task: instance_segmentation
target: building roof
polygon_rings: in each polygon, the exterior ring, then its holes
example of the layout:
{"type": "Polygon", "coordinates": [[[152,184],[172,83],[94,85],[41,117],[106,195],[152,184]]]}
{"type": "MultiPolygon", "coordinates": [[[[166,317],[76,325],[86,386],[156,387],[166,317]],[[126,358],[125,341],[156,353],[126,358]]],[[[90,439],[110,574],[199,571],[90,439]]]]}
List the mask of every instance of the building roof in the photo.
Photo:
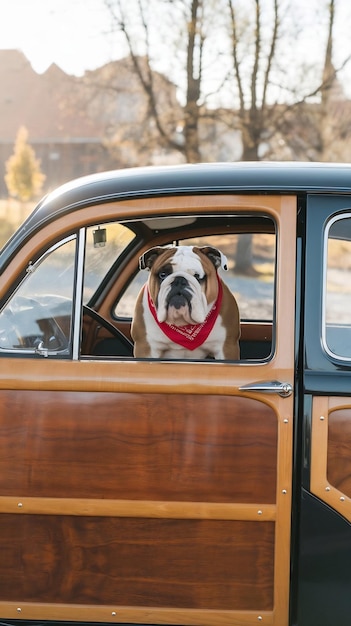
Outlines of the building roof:
{"type": "Polygon", "coordinates": [[[80,78],[68,75],[55,64],[51,65],[43,74],[36,73],[23,53],[18,50],[0,50],[0,143],[13,143],[15,139],[20,125],[28,129],[30,143],[40,142],[72,140],[79,138],[101,138],[102,127],[98,122],[85,114],[84,110],[78,105],[82,82],[80,78]]]}

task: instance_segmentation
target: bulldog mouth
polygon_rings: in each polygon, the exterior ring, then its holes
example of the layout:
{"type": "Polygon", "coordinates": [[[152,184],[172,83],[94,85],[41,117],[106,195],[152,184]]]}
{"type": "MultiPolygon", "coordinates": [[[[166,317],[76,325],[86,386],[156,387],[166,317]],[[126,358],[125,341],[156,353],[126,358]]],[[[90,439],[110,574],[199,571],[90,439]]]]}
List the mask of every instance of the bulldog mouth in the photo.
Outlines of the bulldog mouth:
{"type": "Polygon", "coordinates": [[[194,323],[191,316],[191,304],[189,299],[183,294],[178,293],[174,293],[169,295],[166,308],[167,308],[167,323],[172,324],[177,326],[181,326],[194,323]]]}

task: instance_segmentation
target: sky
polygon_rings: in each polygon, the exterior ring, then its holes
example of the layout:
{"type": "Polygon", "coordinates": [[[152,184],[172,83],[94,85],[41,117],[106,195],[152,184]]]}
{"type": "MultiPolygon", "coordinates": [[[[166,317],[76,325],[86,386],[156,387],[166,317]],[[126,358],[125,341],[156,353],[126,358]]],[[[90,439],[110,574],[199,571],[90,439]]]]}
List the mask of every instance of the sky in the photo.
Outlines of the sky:
{"type": "MultiPolygon", "coordinates": [[[[95,69],[112,60],[125,56],[127,52],[125,44],[114,36],[108,34],[111,26],[109,16],[103,0],[0,0],[0,49],[17,49],[23,52],[36,72],[42,73],[54,62],[68,74],[81,75],[87,70],[95,69]]],[[[301,40],[303,44],[303,50],[292,51],[313,59],[313,55],[321,55],[314,44],[318,41],[318,29],[314,28],[317,15],[324,11],[328,0],[285,0],[294,10],[296,19],[300,21],[305,35],[301,40]]],[[[337,45],[335,49],[335,61],[337,65],[343,61],[347,55],[351,55],[351,0],[336,0],[336,19],[337,45]]],[[[351,61],[344,73],[345,84],[351,85],[351,61]]]]}
{"type": "Polygon", "coordinates": [[[68,74],[81,75],[88,69],[94,69],[113,59],[124,55],[125,50],[116,50],[112,37],[108,37],[109,23],[107,11],[102,0],[0,0],[0,49],[17,49],[23,52],[36,72],[42,73],[54,62],[68,74]]]}

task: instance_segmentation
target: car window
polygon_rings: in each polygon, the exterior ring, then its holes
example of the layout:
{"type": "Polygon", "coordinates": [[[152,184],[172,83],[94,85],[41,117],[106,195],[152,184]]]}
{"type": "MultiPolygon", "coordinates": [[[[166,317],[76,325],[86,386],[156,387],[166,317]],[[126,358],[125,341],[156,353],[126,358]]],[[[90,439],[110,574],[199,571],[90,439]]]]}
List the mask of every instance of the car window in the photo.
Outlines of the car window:
{"type": "MultiPolygon", "coordinates": [[[[158,249],[171,245],[205,247],[217,250],[226,260],[218,270],[222,280],[233,294],[235,305],[231,311],[233,335],[237,326],[235,307],[239,306],[240,327],[240,359],[267,359],[274,353],[275,315],[276,227],[271,217],[263,214],[219,214],[213,215],[185,215],[131,220],[127,222],[96,225],[86,229],[86,246],[84,258],[84,288],[80,355],[86,357],[93,356],[110,357],[139,357],[135,343],[135,305],[141,289],[148,279],[149,272],[138,265],[138,259],[154,246],[158,249]]],[[[176,326],[185,329],[182,333],[201,333],[201,324],[188,323],[176,326]]],[[[199,356],[202,350],[203,336],[209,326],[206,316],[206,329],[193,344],[199,356]]],[[[177,303],[171,311],[173,315],[189,315],[189,310],[177,303]]],[[[163,334],[182,331],[174,331],[174,325],[168,322],[168,327],[161,327],[163,334]]],[[[156,345],[154,341],[152,358],[158,358],[156,345]]],[[[211,350],[217,354],[221,344],[217,343],[211,350]]],[[[198,307],[202,307],[203,297],[195,302],[198,307]]],[[[235,360],[234,349],[230,360],[235,360]]],[[[194,358],[200,358],[193,351],[194,358]]]]}
{"type": "Polygon", "coordinates": [[[344,360],[351,360],[351,213],[333,219],[328,225],[326,232],[325,245],[325,267],[324,290],[323,325],[323,342],[326,350],[329,354],[344,360]]]}
{"type": "Polygon", "coordinates": [[[72,325],[72,309],[73,301],[76,243],[74,236],[50,248],[37,262],[28,266],[26,275],[15,292],[0,312],[0,351],[7,351],[36,353],[42,356],[56,355],[60,354],[65,355],[69,354],[72,325]]]}
{"type": "MultiPolygon", "coordinates": [[[[256,320],[273,321],[274,295],[275,249],[275,233],[231,234],[224,235],[216,235],[177,240],[177,244],[184,245],[205,246],[209,245],[220,249],[227,258],[228,271],[219,270],[222,277],[236,297],[239,307],[241,320],[256,320]]],[[[142,269],[134,278],[116,305],[114,311],[115,317],[132,317],[135,300],[140,289],[148,277],[148,271],[142,269]]]]}

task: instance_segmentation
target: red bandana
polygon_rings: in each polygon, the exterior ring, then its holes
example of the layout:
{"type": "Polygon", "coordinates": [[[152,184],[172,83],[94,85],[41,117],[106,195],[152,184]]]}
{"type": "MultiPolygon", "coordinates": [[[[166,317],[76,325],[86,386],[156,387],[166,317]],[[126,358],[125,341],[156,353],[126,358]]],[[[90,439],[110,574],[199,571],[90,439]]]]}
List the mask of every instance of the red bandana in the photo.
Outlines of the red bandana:
{"type": "Polygon", "coordinates": [[[171,341],[183,346],[187,349],[193,350],[203,344],[212,330],[219,313],[221,305],[223,292],[222,284],[218,276],[218,295],[216,300],[203,322],[199,324],[190,324],[179,327],[165,322],[159,322],[157,318],[157,314],[155,306],[152,300],[146,284],[149,308],[158,326],[171,341]]]}

